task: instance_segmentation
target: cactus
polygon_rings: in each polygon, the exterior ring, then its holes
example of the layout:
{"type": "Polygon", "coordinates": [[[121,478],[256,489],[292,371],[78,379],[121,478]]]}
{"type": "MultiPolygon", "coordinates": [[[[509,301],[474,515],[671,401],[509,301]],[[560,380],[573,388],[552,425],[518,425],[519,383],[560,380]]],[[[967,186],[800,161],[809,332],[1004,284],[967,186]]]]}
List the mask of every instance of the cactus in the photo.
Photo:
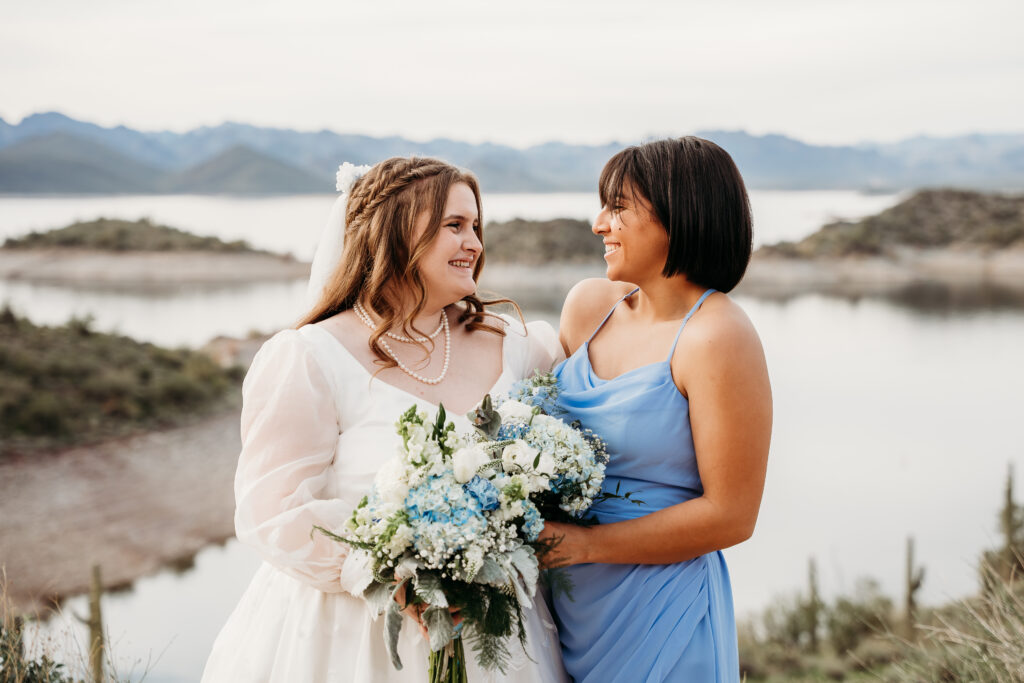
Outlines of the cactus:
{"type": "Polygon", "coordinates": [[[804,620],[804,627],[808,636],[808,649],[816,654],[819,650],[819,627],[824,604],[821,599],[818,587],[816,564],[812,556],[808,563],[808,597],[803,606],[804,620]]]}
{"type": "Polygon", "coordinates": [[[905,637],[909,640],[914,640],[917,611],[916,595],[923,583],[925,572],[924,567],[915,567],[914,556],[914,542],[913,537],[908,537],[906,548],[905,597],[904,619],[905,637]]]}
{"type": "Polygon", "coordinates": [[[103,626],[101,607],[102,586],[100,565],[93,565],[89,595],[89,613],[88,618],[77,617],[79,621],[87,625],[89,630],[89,654],[91,675],[93,683],[104,683],[105,679],[103,662],[105,653],[103,626]]]}

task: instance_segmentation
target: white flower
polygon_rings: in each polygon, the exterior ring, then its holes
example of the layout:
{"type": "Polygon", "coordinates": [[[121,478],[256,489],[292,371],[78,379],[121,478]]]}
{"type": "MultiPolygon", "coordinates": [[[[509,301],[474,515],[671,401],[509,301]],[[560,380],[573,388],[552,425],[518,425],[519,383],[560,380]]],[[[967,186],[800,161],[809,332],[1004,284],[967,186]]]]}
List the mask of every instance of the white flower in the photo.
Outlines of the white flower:
{"type": "Polygon", "coordinates": [[[502,422],[515,421],[528,422],[533,415],[533,407],[515,400],[506,400],[498,408],[498,412],[502,418],[502,422]]]}
{"type": "Polygon", "coordinates": [[[356,166],[348,162],[345,162],[340,165],[336,175],[336,188],[338,192],[344,193],[348,193],[356,181],[370,170],[372,166],[364,165],[356,166]]]}
{"type": "Polygon", "coordinates": [[[403,503],[409,489],[404,462],[396,458],[389,458],[376,473],[374,484],[382,500],[388,503],[398,505],[403,503]]]}
{"type": "Polygon", "coordinates": [[[413,424],[409,426],[408,433],[408,443],[423,446],[426,442],[427,434],[426,429],[421,425],[413,424]]]}
{"type": "Polygon", "coordinates": [[[399,557],[412,542],[414,538],[414,532],[410,526],[403,524],[398,526],[394,534],[388,544],[386,550],[390,557],[399,557]]]}
{"type": "Polygon", "coordinates": [[[479,446],[473,445],[456,450],[452,456],[452,464],[456,480],[460,483],[466,483],[475,475],[478,468],[486,464],[489,460],[487,453],[479,446]]]}
{"type": "Polygon", "coordinates": [[[536,473],[547,477],[551,477],[555,474],[556,468],[556,463],[553,457],[547,453],[541,454],[541,456],[537,466],[535,469],[536,473]]]}
{"type": "Polygon", "coordinates": [[[530,472],[533,468],[533,463],[539,451],[520,438],[504,448],[502,455],[502,460],[505,471],[512,471],[518,467],[530,472]]]}

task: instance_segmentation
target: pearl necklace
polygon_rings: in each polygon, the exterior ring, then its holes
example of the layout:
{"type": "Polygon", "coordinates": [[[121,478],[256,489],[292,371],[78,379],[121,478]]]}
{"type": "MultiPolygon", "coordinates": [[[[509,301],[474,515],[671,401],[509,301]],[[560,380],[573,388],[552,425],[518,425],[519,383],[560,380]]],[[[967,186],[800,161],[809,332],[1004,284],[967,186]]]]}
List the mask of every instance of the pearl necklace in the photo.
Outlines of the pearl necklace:
{"type": "MultiPolygon", "coordinates": [[[[444,331],[445,347],[443,368],[437,378],[428,378],[421,375],[404,364],[397,356],[385,338],[381,337],[378,341],[387,354],[395,361],[399,368],[414,379],[429,385],[439,384],[446,376],[450,361],[451,339],[447,313],[442,309],[440,329],[444,331]]],[[[358,302],[353,306],[357,316],[369,329],[374,330],[375,326],[363,307],[358,302]]],[[[401,340],[413,341],[406,337],[401,340]]]]}
{"type": "MultiPolygon", "coordinates": [[[[430,334],[426,337],[421,337],[414,339],[398,334],[387,331],[383,333],[394,340],[409,343],[416,341],[420,343],[434,339],[441,333],[447,318],[443,312],[437,328],[430,334]]],[[[361,303],[356,302],[353,307],[353,311],[360,320],[371,329],[375,329],[373,322],[368,313],[361,303]]]]}

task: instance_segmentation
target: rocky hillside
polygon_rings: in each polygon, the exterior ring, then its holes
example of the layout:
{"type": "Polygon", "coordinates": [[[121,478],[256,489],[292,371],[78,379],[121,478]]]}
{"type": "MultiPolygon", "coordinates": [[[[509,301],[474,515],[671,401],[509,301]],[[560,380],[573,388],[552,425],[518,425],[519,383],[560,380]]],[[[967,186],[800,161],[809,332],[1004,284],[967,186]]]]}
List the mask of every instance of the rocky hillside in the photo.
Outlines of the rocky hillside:
{"type": "Polygon", "coordinates": [[[899,204],[876,215],[854,222],[841,221],[829,224],[799,242],[783,242],[759,249],[759,255],[796,258],[867,256],[890,256],[901,248],[934,249],[938,248],[994,250],[1017,246],[1024,247],[1024,196],[993,194],[948,189],[919,191],[899,204]]]}
{"type": "Polygon", "coordinates": [[[137,221],[101,218],[93,221],[77,222],[66,227],[44,232],[33,232],[19,238],[9,238],[1,245],[5,249],[69,248],[108,251],[158,251],[257,252],[244,241],[225,242],[215,237],[195,235],[172,227],[156,224],[144,218],[137,221]]]}
{"type": "Polygon", "coordinates": [[[540,221],[514,219],[510,221],[488,223],[485,230],[486,252],[488,263],[514,263],[526,265],[541,265],[555,262],[562,263],[601,263],[604,248],[601,239],[592,233],[590,223],[581,220],[559,219],[540,221]]]}

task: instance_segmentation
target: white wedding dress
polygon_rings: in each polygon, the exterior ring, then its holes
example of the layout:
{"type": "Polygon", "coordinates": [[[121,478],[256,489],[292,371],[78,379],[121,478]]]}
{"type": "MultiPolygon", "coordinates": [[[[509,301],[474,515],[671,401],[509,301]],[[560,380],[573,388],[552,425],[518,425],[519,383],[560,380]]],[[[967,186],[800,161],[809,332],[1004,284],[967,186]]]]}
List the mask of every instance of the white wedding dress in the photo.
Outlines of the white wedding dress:
{"type": "MultiPolygon", "coordinates": [[[[202,678],[203,683],[327,683],[426,682],[428,648],[415,623],[406,617],[398,645],[404,669],[395,671],[385,648],[382,618],[376,618],[363,599],[349,592],[364,574],[348,560],[348,546],[312,532],[314,524],[338,530],[370,488],[379,465],[394,453],[400,442],[394,426],[398,417],[414,403],[433,414],[436,407],[373,377],[330,332],[315,324],[277,333],[258,352],[243,385],[242,446],[235,483],[237,538],[257,550],[264,561],[216,640],[202,678]]],[[[479,670],[467,646],[469,681],[566,682],[556,630],[539,591],[534,604],[526,606],[527,653],[512,639],[513,664],[507,675],[479,670]]],[[[503,315],[508,325],[503,344],[503,371],[490,393],[504,392],[513,381],[532,375],[534,369],[548,370],[563,355],[552,326],[542,322],[529,323],[527,335],[519,322],[503,315]]],[[[452,415],[458,429],[470,429],[465,417],[452,415]]]]}

